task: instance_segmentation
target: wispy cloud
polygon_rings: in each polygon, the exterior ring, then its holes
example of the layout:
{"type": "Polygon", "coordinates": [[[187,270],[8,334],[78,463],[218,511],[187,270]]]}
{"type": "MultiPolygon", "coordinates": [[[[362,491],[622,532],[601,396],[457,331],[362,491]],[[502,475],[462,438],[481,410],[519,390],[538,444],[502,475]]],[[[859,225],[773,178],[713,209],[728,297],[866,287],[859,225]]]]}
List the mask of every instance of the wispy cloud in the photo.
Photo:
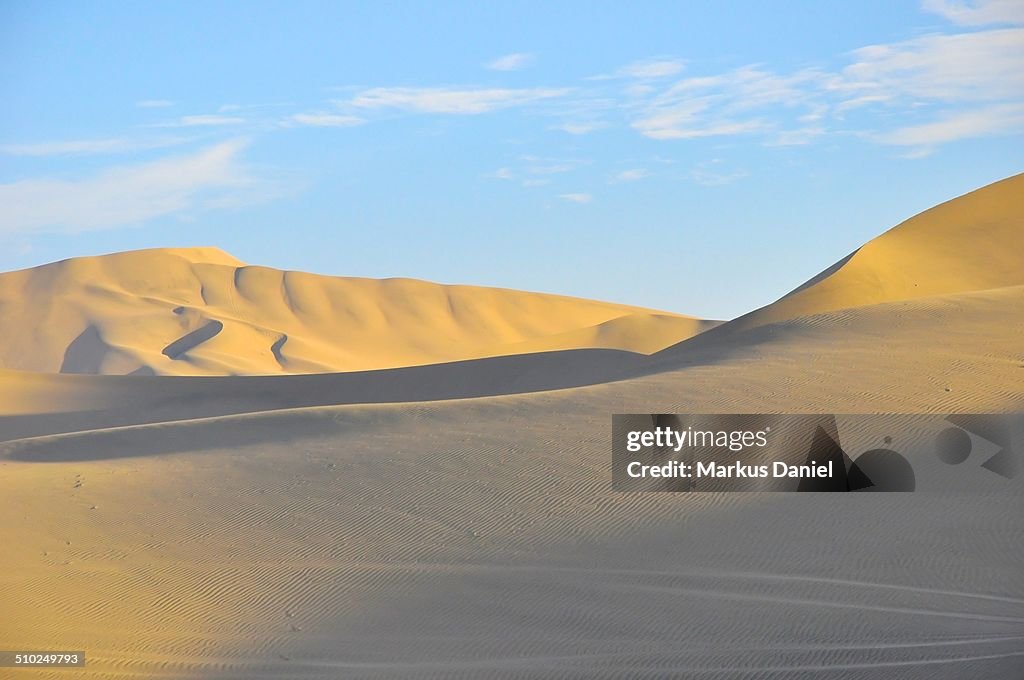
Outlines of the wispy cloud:
{"type": "Polygon", "coordinates": [[[1024,104],[1008,104],[946,114],[938,120],[922,124],[903,127],[877,136],[877,140],[885,144],[931,148],[937,145],[957,140],[1024,131],[1024,104]]]}
{"type": "Polygon", "coordinates": [[[18,156],[45,156],[106,154],[129,153],[173,146],[189,142],[189,138],[175,137],[163,137],[154,139],[115,138],[76,140],[63,140],[0,145],[0,153],[18,156]]]}
{"type": "Polygon", "coordinates": [[[302,113],[291,116],[286,122],[286,124],[295,124],[307,126],[322,127],[352,127],[364,124],[366,120],[356,116],[325,113],[302,113]]]}
{"type": "Polygon", "coordinates": [[[828,81],[826,88],[833,93],[861,98],[867,95],[883,96],[889,101],[904,99],[956,102],[1020,98],[1024,92],[1024,28],[1009,28],[948,35],[930,35],[896,43],[866,46],[852,52],[853,62],[828,81]]]}
{"type": "Polygon", "coordinates": [[[550,184],[553,177],[574,171],[581,166],[589,163],[590,161],[578,159],[565,159],[551,158],[533,155],[522,155],[517,158],[513,167],[501,167],[484,175],[488,178],[511,181],[519,181],[525,188],[550,184]]]}
{"type": "Polygon", "coordinates": [[[641,180],[650,176],[650,172],[642,168],[634,168],[619,172],[610,180],[614,183],[633,182],[641,180]]]}
{"type": "Polygon", "coordinates": [[[527,172],[534,175],[547,175],[564,173],[572,171],[577,165],[573,163],[541,163],[532,165],[526,168],[527,172]]]}
{"type": "Polygon", "coordinates": [[[806,102],[806,96],[802,87],[819,76],[811,71],[802,71],[789,76],[782,76],[754,66],[746,66],[719,75],[688,78],[677,82],[647,101],[632,126],[645,136],[656,139],[687,139],[716,136],[744,134],[769,130],[773,126],[763,118],[773,108],[789,108],[806,102]]]}
{"type": "Polygon", "coordinates": [[[542,100],[562,97],[571,90],[564,88],[475,89],[435,88],[400,88],[374,88],[360,92],[349,102],[353,106],[366,109],[383,108],[393,108],[425,113],[437,113],[470,115],[529,104],[542,100]]]}
{"type": "Polygon", "coordinates": [[[245,118],[234,116],[228,116],[217,114],[202,114],[198,115],[186,115],[174,121],[153,124],[152,127],[201,127],[238,125],[246,122],[245,118]]]}
{"type": "Polygon", "coordinates": [[[573,158],[563,158],[539,156],[531,154],[526,154],[517,157],[523,164],[523,172],[532,175],[549,175],[565,173],[572,171],[591,162],[587,159],[573,158]]]}
{"type": "Polygon", "coordinates": [[[505,71],[514,71],[523,69],[533,63],[534,59],[534,55],[527,53],[513,53],[504,55],[485,64],[485,67],[492,70],[505,71]]]}
{"type": "Polygon", "coordinates": [[[684,69],[686,64],[684,60],[673,58],[654,58],[636,61],[621,67],[612,73],[590,77],[591,80],[604,80],[616,78],[627,78],[643,80],[661,79],[676,75],[684,69]]]}
{"type": "Polygon", "coordinates": [[[589,121],[587,122],[568,122],[553,126],[552,129],[560,130],[573,135],[586,135],[601,129],[608,127],[608,123],[596,121],[589,121]]]}
{"type": "MultiPolygon", "coordinates": [[[[827,89],[842,96],[835,110],[840,115],[853,108],[884,107],[887,113],[900,112],[913,123],[887,130],[868,130],[867,138],[885,144],[926,147],[930,150],[939,145],[961,139],[1024,133],[1024,28],[1004,28],[949,35],[929,35],[898,43],[865,47],[854,52],[854,61],[828,83],[827,89]]],[[[911,156],[920,157],[927,154],[922,151],[911,156]]],[[[978,9],[994,9],[987,5],[978,9]]]]}
{"type": "Polygon", "coordinates": [[[261,200],[275,195],[265,183],[252,175],[238,159],[246,144],[243,140],[233,140],[212,146],[193,154],[171,157],[148,163],[115,167],[83,179],[29,179],[0,185],[0,233],[11,234],[50,231],[72,232],[138,224],[157,217],[188,211],[239,204],[244,194],[247,200],[261,200]]]}
{"type": "Polygon", "coordinates": [[[135,105],[140,108],[164,108],[174,106],[175,102],[164,99],[148,99],[146,100],[141,100],[136,102],[135,105]]]}
{"type": "Polygon", "coordinates": [[[706,186],[723,186],[731,183],[748,175],[746,171],[739,170],[733,171],[729,171],[724,168],[724,162],[720,159],[714,159],[700,163],[691,170],[689,174],[690,179],[699,184],[706,186]]]}
{"type": "Polygon", "coordinates": [[[1024,4],[1019,0],[977,0],[973,2],[968,2],[944,0],[925,0],[922,4],[923,9],[940,15],[957,25],[973,26],[1004,23],[1009,24],[1024,24],[1024,4]]]}
{"type": "Polygon", "coordinates": [[[811,143],[826,133],[825,127],[817,126],[808,126],[806,127],[779,131],[771,138],[765,142],[765,146],[803,146],[811,143]]]}
{"type": "Polygon", "coordinates": [[[684,139],[744,134],[766,130],[769,125],[762,120],[756,119],[743,121],[718,118],[704,118],[699,115],[707,106],[702,102],[689,102],[655,110],[633,123],[633,127],[646,137],[663,140],[684,139]]]}
{"type": "MultiPolygon", "coordinates": [[[[532,111],[549,119],[548,128],[580,136],[608,127],[627,126],[651,140],[679,140],[747,136],[766,146],[810,145],[834,134],[891,145],[920,134],[943,140],[988,134],[1016,134],[1017,118],[1004,107],[1024,103],[1024,27],[1007,27],[1017,15],[1011,4],[992,0],[970,4],[948,1],[929,2],[927,7],[958,25],[1004,24],[990,28],[964,30],[951,25],[947,32],[922,35],[906,40],[866,46],[837,56],[837,62],[782,72],[764,64],[749,64],[717,72],[694,73],[682,58],[656,57],[632,61],[607,74],[591,77],[580,87],[485,88],[463,87],[380,87],[358,91],[348,100],[336,102],[339,113],[358,116],[372,110],[398,110],[417,113],[475,115],[533,104],[532,111]]],[[[529,55],[517,52],[489,62],[489,67],[511,69],[525,64],[529,55]]]]}
{"type": "Polygon", "coordinates": [[[510,168],[503,167],[485,175],[485,176],[489,178],[504,180],[513,180],[516,176],[510,168]]]}
{"type": "Polygon", "coordinates": [[[586,204],[592,202],[593,196],[588,193],[562,193],[558,197],[566,201],[581,204],[586,204]]]}
{"type": "MultiPolygon", "coordinates": [[[[695,76],[631,90],[631,127],[651,139],[680,140],[717,136],[760,135],[769,147],[808,144],[828,134],[838,121],[857,111],[859,131],[843,124],[844,132],[859,132],[861,137],[885,144],[939,144],[969,137],[1024,132],[1017,110],[1024,101],[1024,28],[995,28],[981,31],[926,35],[903,41],[862,47],[846,54],[846,64],[833,69],[805,68],[789,73],[778,73],[762,65],[749,65],[721,73],[695,76]]],[[[982,3],[967,9],[981,14],[956,14],[960,17],[1001,17],[1004,23],[1014,16],[1004,3],[982,3]]]]}
{"type": "Polygon", "coordinates": [[[685,68],[685,61],[678,59],[657,59],[653,60],[635,62],[620,69],[619,75],[640,79],[656,79],[669,77],[679,73],[685,68]]]}

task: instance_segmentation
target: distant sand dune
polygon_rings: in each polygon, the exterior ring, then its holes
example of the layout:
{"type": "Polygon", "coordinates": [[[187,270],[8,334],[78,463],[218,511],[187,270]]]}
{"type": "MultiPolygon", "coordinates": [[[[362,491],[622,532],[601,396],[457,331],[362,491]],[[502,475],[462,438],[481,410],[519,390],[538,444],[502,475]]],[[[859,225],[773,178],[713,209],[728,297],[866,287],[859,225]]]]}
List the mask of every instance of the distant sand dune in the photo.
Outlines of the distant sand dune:
{"type": "Polygon", "coordinates": [[[71,373],[193,375],[228,375],[335,372],[398,367],[529,352],[588,348],[650,353],[689,337],[714,324],[685,316],[568,297],[471,286],[446,286],[408,279],[381,280],[322,276],[249,266],[214,248],[148,250],[74,259],[0,275],[0,325],[6,332],[0,347],[0,368],[71,373]]]}
{"type": "Polygon", "coordinates": [[[812,412],[827,404],[834,410],[939,411],[997,411],[1024,408],[1024,357],[1017,338],[1024,337],[1024,286],[1009,288],[877,305],[807,316],[718,336],[714,332],[649,357],[610,350],[575,350],[490,358],[419,367],[305,376],[165,377],[49,375],[0,371],[0,442],[44,435],[244,413],[333,405],[439,401],[556,391],[583,395],[592,391],[634,390],[636,400],[646,393],[643,412],[734,411],[738,400],[756,397],[756,412],[812,412]],[[992,319],[998,317],[1003,333],[990,334],[992,319]],[[787,388],[771,386],[772,375],[784,380],[787,388]],[[873,391],[856,392],[861,383],[877,385],[873,391]],[[840,399],[835,389],[855,390],[848,398],[840,399]],[[987,336],[984,352],[978,353],[978,337],[987,336]],[[857,366],[858,380],[847,377],[851,366],[857,366]],[[685,398],[686,394],[701,394],[699,401],[685,398]],[[958,387],[965,382],[975,389],[958,387]]]}

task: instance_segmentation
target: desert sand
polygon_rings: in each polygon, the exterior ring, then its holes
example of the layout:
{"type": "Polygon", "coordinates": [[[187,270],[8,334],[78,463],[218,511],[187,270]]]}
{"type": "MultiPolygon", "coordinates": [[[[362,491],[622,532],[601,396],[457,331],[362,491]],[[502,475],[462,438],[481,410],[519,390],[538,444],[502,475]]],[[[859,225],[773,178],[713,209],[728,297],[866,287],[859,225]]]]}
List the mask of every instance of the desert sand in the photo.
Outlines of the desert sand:
{"type": "Polygon", "coordinates": [[[90,659],[86,669],[11,672],[25,678],[552,678],[1019,679],[1024,665],[1024,495],[1021,478],[994,481],[976,466],[954,471],[924,457],[912,461],[930,488],[910,494],[619,494],[611,491],[609,438],[611,413],[968,413],[1021,411],[1024,394],[1024,174],[937,206],[888,231],[774,304],[694,336],[698,321],[654,312],[515,292],[444,288],[418,282],[328,279],[241,266],[218,251],[159,251],[135,271],[138,253],[70,261],[0,277],[1,314],[59,332],[33,343],[23,327],[1,343],[5,369],[0,380],[0,637],[5,648],[83,649],[90,659]],[[228,373],[220,377],[56,374],[73,343],[91,327],[104,348],[93,372],[228,373]],[[215,316],[224,329],[173,359],[161,350],[215,316]],[[335,327],[364,328],[338,361],[321,344],[335,327]],[[276,331],[298,339],[293,364],[278,362],[271,348],[276,331]],[[303,290],[346,290],[340,297],[282,294],[287,279],[310,283],[303,290]],[[377,311],[351,316],[324,301],[336,299],[377,311]],[[46,309],[17,306],[31,288],[46,309]],[[658,348],[676,331],[687,339],[658,348]]]}
{"type": "Polygon", "coordinates": [[[324,276],[248,265],[215,248],[146,250],[72,259],[22,271],[0,274],[0,322],[6,333],[0,349],[0,367],[17,370],[93,374],[189,375],[241,375],[349,371],[419,365],[481,357],[585,347],[618,349],[649,354],[692,336],[715,323],[686,316],[561,296],[470,286],[446,286],[410,279],[373,279],[324,276]]]}

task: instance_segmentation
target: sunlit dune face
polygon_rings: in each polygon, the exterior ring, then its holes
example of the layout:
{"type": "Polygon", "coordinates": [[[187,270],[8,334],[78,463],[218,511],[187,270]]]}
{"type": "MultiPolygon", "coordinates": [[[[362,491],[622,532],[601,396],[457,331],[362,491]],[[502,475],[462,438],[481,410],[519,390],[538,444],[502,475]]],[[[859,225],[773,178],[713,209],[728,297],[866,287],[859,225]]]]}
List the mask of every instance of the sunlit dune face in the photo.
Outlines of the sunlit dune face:
{"type": "Polygon", "coordinates": [[[66,373],[161,375],[229,375],[333,372],[389,368],[529,352],[585,348],[610,348],[647,354],[699,333],[708,324],[690,317],[613,304],[543,294],[467,286],[444,286],[411,279],[380,280],[321,276],[245,265],[215,248],[136,251],[101,257],[82,258],[0,275],[0,319],[8,332],[0,352],[0,368],[66,373]]]}

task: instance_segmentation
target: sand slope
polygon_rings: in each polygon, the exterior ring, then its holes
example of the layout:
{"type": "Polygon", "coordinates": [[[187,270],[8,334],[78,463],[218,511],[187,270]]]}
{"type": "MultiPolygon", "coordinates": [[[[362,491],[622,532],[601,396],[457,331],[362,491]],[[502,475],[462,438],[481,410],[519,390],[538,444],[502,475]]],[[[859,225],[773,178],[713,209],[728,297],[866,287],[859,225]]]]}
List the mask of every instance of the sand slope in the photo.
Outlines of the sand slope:
{"type": "Polygon", "coordinates": [[[609,350],[576,350],[352,374],[257,377],[185,378],[0,373],[0,593],[0,637],[7,648],[85,648],[92,659],[84,671],[14,672],[14,678],[442,678],[479,679],[707,678],[717,680],[1019,680],[1024,657],[1024,479],[1004,480],[980,468],[978,455],[954,468],[907,446],[911,433],[896,431],[893,445],[911,457],[925,490],[911,494],[622,494],[610,491],[609,415],[616,412],[929,413],[1009,411],[1024,408],[1024,285],[1014,273],[1024,233],[998,224],[1020,218],[1016,207],[991,211],[991,239],[960,238],[984,202],[954,221],[917,219],[901,244],[906,266],[883,268],[884,258],[867,258],[849,273],[822,276],[828,296],[792,295],[748,318],[719,327],[650,357],[609,350]],[[935,278],[925,296],[899,283],[902,271],[937,272],[925,257],[954,240],[964,261],[1004,263],[991,275],[962,269],[952,285],[935,278]]]}
{"type": "MultiPolygon", "coordinates": [[[[768,340],[693,355],[689,366],[605,385],[525,395],[411,404],[331,406],[181,421],[0,443],[3,503],[0,609],[17,614],[0,620],[0,636],[15,646],[67,646],[88,649],[93,660],[82,678],[651,678],[678,677],[891,680],[1016,679],[1024,649],[1024,581],[1019,572],[1024,494],[1019,483],[989,486],[976,465],[961,472],[980,486],[970,493],[932,486],[931,492],[885,497],[617,494],[608,489],[607,414],[622,411],[743,411],[886,410],[910,412],[1006,408],[1024,399],[1018,337],[1024,333],[1024,299],[1019,288],[871,307],[779,324],[768,340]],[[919,351],[937,332],[956,326],[940,349],[919,351]],[[978,344],[996,317],[1008,332],[978,344]]],[[[258,378],[194,380],[194,396],[221,380],[244,384],[258,378]]],[[[63,671],[23,677],[67,678],[63,671]]],[[[922,475],[929,460],[914,459],[922,475]]]]}
{"type": "Polygon", "coordinates": [[[886,232],[774,303],[738,319],[733,327],[748,327],[803,315],[880,303],[1024,284],[1024,173],[982,188],[934,207],[909,219],[886,232]]]}
{"type": "Polygon", "coordinates": [[[67,260],[27,270],[0,274],[0,325],[6,332],[0,347],[0,368],[69,373],[196,375],[310,373],[396,367],[525,352],[579,348],[605,348],[650,353],[701,331],[707,324],[696,319],[620,305],[543,294],[468,286],[446,286],[408,279],[371,279],[332,277],[249,266],[214,248],[147,250],[67,260]]]}

